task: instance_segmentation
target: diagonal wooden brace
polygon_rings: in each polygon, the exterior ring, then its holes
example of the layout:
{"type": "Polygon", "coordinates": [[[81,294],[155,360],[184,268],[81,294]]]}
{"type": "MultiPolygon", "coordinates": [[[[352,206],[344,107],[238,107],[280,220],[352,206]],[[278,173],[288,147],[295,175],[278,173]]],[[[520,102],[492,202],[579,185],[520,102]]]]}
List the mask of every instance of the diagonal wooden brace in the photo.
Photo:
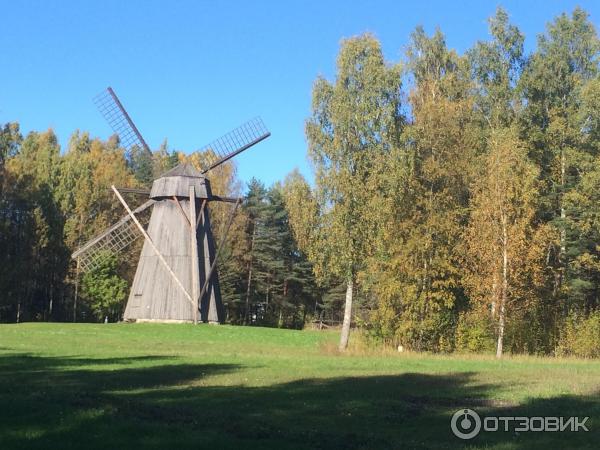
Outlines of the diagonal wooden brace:
{"type": "Polygon", "coordinates": [[[196,229],[200,223],[201,220],[203,220],[204,214],[204,210],[207,203],[207,200],[203,198],[202,202],[199,213],[198,212],[196,223],[196,229]]]}
{"type": "Polygon", "coordinates": [[[184,211],[182,206],[177,197],[178,196],[173,196],[173,200],[175,201],[178,206],[180,212],[188,226],[189,227],[191,228],[191,224],[190,220],[184,211]]]}
{"type": "Polygon", "coordinates": [[[223,236],[222,237],[216,252],[215,258],[206,276],[204,284],[198,296],[199,299],[201,299],[205,293],[208,287],[213,272],[216,267],[217,261],[230,228],[233,222],[234,217],[238,207],[243,199],[239,198],[236,202],[228,222],[223,236]]]}

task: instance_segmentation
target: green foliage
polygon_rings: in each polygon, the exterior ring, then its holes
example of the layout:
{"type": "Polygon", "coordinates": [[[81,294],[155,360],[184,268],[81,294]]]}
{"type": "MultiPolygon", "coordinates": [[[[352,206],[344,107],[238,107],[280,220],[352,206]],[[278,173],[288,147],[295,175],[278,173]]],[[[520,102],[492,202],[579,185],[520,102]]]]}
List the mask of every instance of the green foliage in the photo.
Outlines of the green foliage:
{"type": "Polygon", "coordinates": [[[11,156],[2,169],[2,187],[0,191],[0,221],[3,233],[0,238],[0,260],[4,269],[0,275],[0,285],[4,288],[0,294],[0,304],[3,308],[2,320],[50,320],[54,314],[54,301],[61,296],[66,268],[66,249],[62,239],[63,219],[55,194],[59,183],[60,165],[59,148],[56,137],[51,130],[44,133],[31,132],[21,141],[20,136],[14,134],[18,127],[14,126],[8,128],[11,156]]]}
{"type": "Polygon", "coordinates": [[[575,356],[585,358],[596,358],[600,357],[600,311],[596,311],[587,317],[574,313],[569,316],[562,328],[560,342],[556,351],[558,355],[565,356],[575,356]]]}
{"type": "Polygon", "coordinates": [[[514,105],[515,96],[514,89],[519,80],[524,63],[524,36],[515,25],[510,24],[507,12],[499,7],[495,16],[489,19],[490,33],[493,39],[488,42],[478,42],[467,54],[474,82],[476,106],[486,119],[495,124],[506,126],[510,125],[515,116],[514,105]]]}
{"type": "Polygon", "coordinates": [[[130,150],[129,159],[129,163],[133,173],[138,182],[143,186],[150,187],[154,178],[154,170],[153,155],[148,151],[146,149],[135,146],[130,150]]]}
{"type": "Polygon", "coordinates": [[[304,255],[297,247],[290,228],[288,213],[284,205],[283,190],[279,183],[267,190],[258,180],[253,179],[249,184],[244,207],[248,220],[246,232],[249,242],[247,282],[245,286],[248,312],[246,320],[256,323],[299,328],[303,326],[309,309],[314,310],[317,290],[312,268],[304,255]]]}
{"type": "Polygon", "coordinates": [[[18,123],[6,123],[0,129],[0,170],[3,170],[5,161],[10,158],[14,157],[18,153],[22,140],[22,135],[21,135],[18,123]]]}
{"type": "Polygon", "coordinates": [[[159,177],[164,173],[173,168],[179,164],[179,153],[174,150],[169,151],[168,141],[165,139],[159,148],[152,156],[152,162],[153,166],[152,171],[152,179],[155,179],[159,177]]]}
{"type": "Polygon", "coordinates": [[[111,321],[119,321],[125,306],[125,301],[127,297],[128,287],[127,281],[120,276],[117,271],[118,261],[117,255],[106,253],[98,255],[98,259],[101,261],[96,269],[86,272],[82,279],[83,295],[96,318],[102,320],[107,317],[111,321]]]}
{"type": "Polygon", "coordinates": [[[460,313],[456,329],[456,350],[460,352],[483,353],[488,353],[493,351],[495,346],[495,339],[494,327],[491,318],[488,314],[483,314],[473,311],[460,313]]]}
{"type": "MultiPolygon", "coordinates": [[[[478,43],[463,57],[448,49],[440,29],[429,38],[421,27],[412,34],[406,66],[415,83],[408,96],[411,115],[404,121],[400,116],[381,132],[355,122],[375,111],[388,118],[387,102],[375,106],[358,98],[354,103],[365,107],[358,116],[344,115],[343,98],[351,98],[355,82],[341,74],[342,88],[318,78],[314,87],[313,114],[307,123],[309,154],[315,162],[316,174],[314,191],[297,173],[290,176],[287,202],[298,243],[317,249],[312,256],[321,279],[343,275],[344,260],[356,246],[343,244],[348,236],[332,231],[338,203],[344,196],[343,186],[369,211],[354,207],[358,220],[341,214],[342,223],[352,224],[352,232],[369,235],[358,248],[359,263],[352,263],[364,297],[371,299],[364,325],[375,339],[419,350],[448,351],[457,346],[468,350],[487,347],[490,331],[498,337],[498,356],[502,353],[503,339],[512,352],[550,351],[556,339],[558,326],[567,308],[590,311],[598,309],[598,261],[595,186],[598,144],[598,37],[586,14],[577,8],[570,17],[563,15],[550,24],[533,55],[524,55],[524,36],[501,7],[489,22],[492,40],[478,43]],[[361,187],[350,183],[352,171],[344,172],[344,139],[351,128],[365,133],[360,142],[371,143],[369,156],[350,164],[355,171],[367,166],[361,187]],[[471,337],[464,328],[481,310],[491,311],[478,318],[484,323],[497,322],[471,337]],[[336,237],[331,249],[319,239],[323,235],[336,237]],[[341,267],[328,265],[329,251],[341,267]],[[343,182],[330,175],[340,172],[343,182]],[[458,310],[474,316],[459,317],[458,310]]],[[[358,57],[343,45],[339,61],[358,57]]],[[[357,63],[348,67],[369,68],[368,63],[357,63]]]]}
{"type": "MultiPolygon", "coordinates": [[[[394,138],[402,121],[400,110],[400,67],[386,65],[379,42],[372,35],[363,35],[343,42],[337,61],[337,74],[335,82],[331,83],[323,78],[317,79],[313,88],[312,114],[306,126],[309,148],[308,152],[316,171],[314,199],[318,210],[318,226],[314,227],[304,249],[313,263],[318,274],[333,274],[350,281],[361,268],[364,255],[369,253],[370,239],[374,225],[372,207],[372,201],[378,189],[378,176],[377,155],[391,151],[394,138]]],[[[299,229],[298,234],[307,234],[299,229]]]]}

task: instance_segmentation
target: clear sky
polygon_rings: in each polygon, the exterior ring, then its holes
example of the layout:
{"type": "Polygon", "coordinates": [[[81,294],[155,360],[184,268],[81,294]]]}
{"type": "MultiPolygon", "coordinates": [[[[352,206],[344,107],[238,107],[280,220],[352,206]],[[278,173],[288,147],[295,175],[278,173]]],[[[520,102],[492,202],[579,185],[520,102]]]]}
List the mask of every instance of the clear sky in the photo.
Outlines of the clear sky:
{"type": "Polygon", "coordinates": [[[260,115],[273,134],[269,139],[236,158],[240,178],[246,182],[254,175],[268,185],[282,178],[296,166],[310,178],[303,124],[310,111],[311,85],[319,73],[331,79],[335,73],[335,60],[341,39],[368,31],[373,33],[381,40],[386,57],[393,62],[402,58],[412,30],[421,23],[430,34],[438,25],[446,35],[448,46],[462,52],[479,40],[488,39],[486,20],[500,4],[507,9],[512,19],[526,35],[526,47],[530,50],[535,44],[535,38],[552,18],[579,5],[591,14],[591,20],[598,26],[600,18],[600,1],[415,1],[226,1],[131,1],[127,0],[75,1],[30,1],[0,0],[0,123],[18,120],[24,132],[54,128],[64,148],[73,130],[80,129],[105,139],[112,133],[92,102],[92,97],[109,85],[114,88],[150,146],[156,149],[166,137],[171,147],[189,153],[256,115],[260,115]]]}

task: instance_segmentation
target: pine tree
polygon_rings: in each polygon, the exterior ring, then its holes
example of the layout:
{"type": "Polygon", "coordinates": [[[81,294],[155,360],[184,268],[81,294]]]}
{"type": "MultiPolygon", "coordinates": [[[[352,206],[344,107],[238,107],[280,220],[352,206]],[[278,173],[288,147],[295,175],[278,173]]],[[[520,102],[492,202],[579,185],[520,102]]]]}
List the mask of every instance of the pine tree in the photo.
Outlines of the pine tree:
{"type": "Polygon", "coordinates": [[[145,187],[150,187],[154,179],[154,164],[152,152],[141,147],[134,146],[130,151],[130,159],[131,169],[135,177],[140,184],[145,187]]]}
{"type": "Polygon", "coordinates": [[[246,260],[247,265],[244,301],[244,323],[249,324],[257,314],[257,310],[253,300],[256,296],[256,265],[257,241],[260,237],[261,220],[264,216],[266,190],[263,184],[254,178],[248,184],[248,190],[245,200],[244,207],[247,217],[248,254],[246,260]]]}

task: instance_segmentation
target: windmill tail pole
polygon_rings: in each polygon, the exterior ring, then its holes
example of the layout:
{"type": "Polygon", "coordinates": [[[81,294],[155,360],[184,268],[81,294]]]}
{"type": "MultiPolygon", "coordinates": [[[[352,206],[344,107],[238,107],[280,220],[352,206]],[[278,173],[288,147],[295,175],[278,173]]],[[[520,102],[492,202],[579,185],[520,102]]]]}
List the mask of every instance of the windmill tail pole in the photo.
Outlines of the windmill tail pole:
{"type": "Polygon", "coordinates": [[[216,267],[217,261],[223,247],[224,242],[227,236],[234,219],[236,211],[240,204],[242,199],[240,197],[236,202],[233,210],[230,216],[224,233],[219,243],[215,257],[215,258],[208,272],[203,286],[198,297],[201,300],[205,293],[207,289],[213,272],[216,267]]]}

